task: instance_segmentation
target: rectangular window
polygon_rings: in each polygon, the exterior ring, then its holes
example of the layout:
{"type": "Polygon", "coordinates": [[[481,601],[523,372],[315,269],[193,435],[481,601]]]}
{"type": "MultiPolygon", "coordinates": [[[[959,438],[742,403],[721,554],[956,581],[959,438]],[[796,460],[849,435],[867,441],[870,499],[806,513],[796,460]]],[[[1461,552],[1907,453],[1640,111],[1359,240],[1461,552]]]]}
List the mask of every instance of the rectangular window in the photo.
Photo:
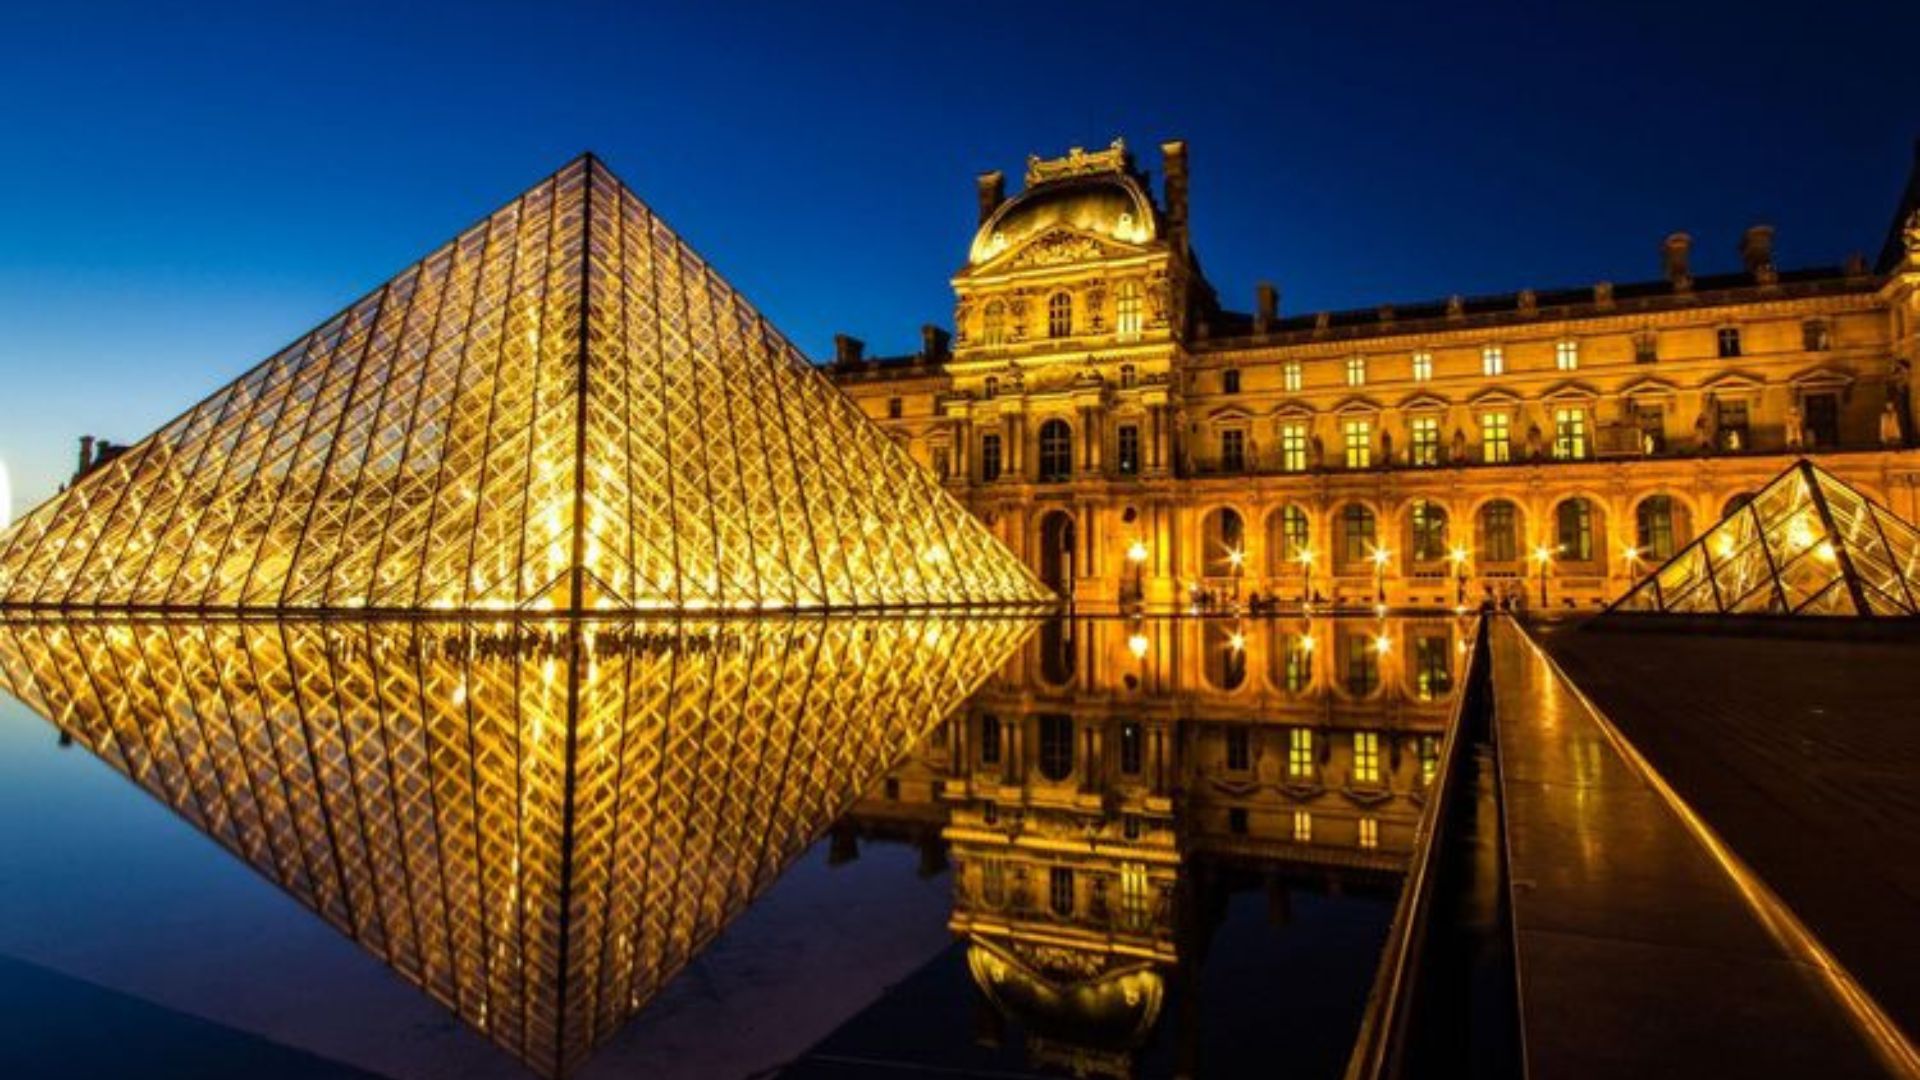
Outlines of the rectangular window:
{"type": "Polygon", "coordinates": [[[998,479],[1002,473],[1001,437],[997,434],[989,434],[981,436],[980,447],[980,463],[981,481],[990,482],[998,479]]]}
{"type": "Polygon", "coordinates": [[[1491,377],[1503,375],[1504,371],[1504,349],[1500,346],[1485,346],[1483,350],[1483,375],[1491,377]]]}
{"type": "Polygon", "coordinates": [[[1281,468],[1287,472],[1304,472],[1308,467],[1308,438],[1306,424],[1290,423],[1281,427],[1281,468]]]}
{"type": "Polygon", "coordinates": [[[1378,848],[1379,838],[1379,823],[1377,819],[1370,816],[1359,818],[1358,846],[1363,849],[1372,850],[1378,848]]]}
{"type": "Polygon", "coordinates": [[[1741,335],[1739,328],[1723,328],[1718,331],[1717,339],[1718,343],[1718,355],[1722,358],[1734,358],[1742,355],[1741,335]]]}
{"type": "Polygon", "coordinates": [[[1248,818],[1246,808],[1234,807],[1229,809],[1229,817],[1228,822],[1229,832],[1234,835],[1245,835],[1248,828],[1248,818]]]}
{"type": "Polygon", "coordinates": [[[1302,390],[1304,382],[1302,364],[1298,361],[1288,361],[1283,366],[1282,372],[1283,378],[1283,389],[1288,392],[1298,392],[1302,390]]]}
{"type": "Polygon", "coordinates": [[[1375,732],[1356,732],[1353,736],[1353,780],[1360,784],[1377,784],[1381,780],[1380,735],[1375,732]]]}
{"type": "Polygon", "coordinates": [[[1117,286],[1115,303],[1117,336],[1123,340],[1136,338],[1140,335],[1142,326],[1142,298],[1139,283],[1132,281],[1126,281],[1117,286]]]}
{"type": "Polygon", "coordinates": [[[1138,775],[1142,771],[1144,734],[1140,723],[1136,721],[1129,721],[1122,724],[1120,734],[1120,766],[1122,774],[1130,776],[1138,775]]]}
{"type": "Polygon", "coordinates": [[[1718,403],[1718,429],[1720,449],[1728,451],[1740,451],[1750,448],[1749,427],[1749,412],[1747,402],[1723,400],[1718,403]]]}
{"type": "Polygon", "coordinates": [[[887,411],[889,419],[900,419],[903,414],[903,400],[898,397],[893,397],[888,399],[887,406],[887,411]]]}
{"type": "Polygon", "coordinates": [[[1424,735],[1419,738],[1416,750],[1422,783],[1429,784],[1433,781],[1437,774],[1439,763],[1440,740],[1438,736],[1424,735]]]}
{"type": "Polygon", "coordinates": [[[1804,397],[1804,441],[1807,446],[1823,448],[1839,446],[1839,415],[1838,396],[1831,394],[1809,394],[1804,397]]]}
{"type": "Polygon", "coordinates": [[[1367,364],[1365,356],[1353,356],[1348,359],[1346,367],[1346,381],[1348,386],[1353,387],[1365,386],[1366,380],[1366,373],[1367,364]]]}
{"type": "Polygon", "coordinates": [[[1345,456],[1345,466],[1350,469],[1363,469],[1371,467],[1371,436],[1372,426],[1369,420],[1347,420],[1343,424],[1345,456]]]}
{"type": "Polygon", "coordinates": [[[1638,426],[1641,452],[1646,455],[1653,455],[1665,452],[1665,430],[1664,409],[1657,407],[1641,407],[1636,410],[1635,417],[1638,426]]]}
{"type": "Polygon", "coordinates": [[[1049,907],[1056,916],[1065,917],[1070,916],[1075,911],[1074,882],[1074,872],[1068,867],[1052,867],[1049,872],[1049,907]]]}
{"type": "Polygon", "coordinates": [[[1296,810],[1293,816],[1293,838],[1296,843],[1310,843],[1312,839],[1312,817],[1310,811],[1296,810]]]}
{"type": "Polygon", "coordinates": [[[1147,924],[1150,912],[1149,901],[1149,880],[1145,864],[1126,863],[1121,866],[1121,912],[1126,925],[1135,928],[1143,927],[1147,924]]]}
{"type": "Polygon", "coordinates": [[[1131,364],[1123,364],[1119,370],[1119,381],[1122,388],[1131,388],[1137,385],[1138,379],[1138,374],[1136,366],[1131,364]]]}
{"type": "Polygon", "coordinates": [[[1831,342],[1829,324],[1823,319],[1810,319],[1803,322],[1803,350],[1811,352],[1823,352],[1829,350],[1831,342]]]}
{"type": "Polygon", "coordinates": [[[1432,701],[1450,692],[1452,688],[1451,660],[1448,638],[1444,635],[1427,634],[1416,637],[1414,641],[1414,672],[1415,696],[1421,701],[1432,701]]]}
{"type": "Polygon", "coordinates": [[[1221,466],[1224,471],[1233,472],[1245,471],[1246,466],[1245,441],[1245,431],[1237,429],[1231,429],[1221,432],[1221,466]]]}
{"type": "Polygon", "coordinates": [[[1430,416],[1414,417],[1410,422],[1410,463],[1417,467],[1432,467],[1441,463],[1439,418],[1430,416]]]}
{"type": "Polygon", "coordinates": [[[1312,730],[1306,728],[1292,728],[1289,733],[1288,775],[1296,779],[1312,777],[1314,771],[1313,742],[1312,730]]]}
{"type": "Polygon", "coordinates": [[[1006,892],[1005,885],[1006,876],[1004,863],[997,859],[986,859],[982,865],[982,898],[989,907],[997,908],[1004,905],[1006,892]]]}
{"type": "Polygon", "coordinates": [[[1250,736],[1246,727],[1234,727],[1227,730],[1226,749],[1226,764],[1229,771],[1246,772],[1250,767],[1250,736]]]}
{"type": "Polygon", "coordinates": [[[1635,336],[1635,357],[1636,363],[1649,364],[1657,362],[1658,356],[1658,338],[1656,333],[1649,330],[1635,336]]]}
{"type": "Polygon", "coordinates": [[[1433,375],[1433,357],[1431,352],[1425,351],[1417,351],[1412,354],[1412,377],[1415,382],[1422,382],[1430,380],[1433,375]]]}
{"type": "Polygon", "coordinates": [[[1001,723],[996,715],[986,714],[981,717],[980,729],[979,760],[982,765],[998,765],[1001,760],[1001,723]]]}
{"type": "Polygon", "coordinates": [[[1116,433],[1116,462],[1118,472],[1123,475],[1136,475],[1140,470],[1140,447],[1139,426],[1132,424],[1123,424],[1118,426],[1116,433]]]}
{"type": "Polygon", "coordinates": [[[1554,457],[1559,460],[1585,460],[1589,455],[1587,436],[1586,411],[1582,408],[1557,408],[1554,413],[1555,435],[1553,450],[1554,457]]]}
{"type": "Polygon", "coordinates": [[[1506,413],[1487,413],[1480,417],[1482,451],[1482,461],[1489,463],[1505,463],[1511,460],[1510,419],[1506,413]]]}
{"type": "Polygon", "coordinates": [[[1561,371],[1576,371],[1579,366],[1579,343],[1570,339],[1556,343],[1556,368],[1561,371]]]}
{"type": "Polygon", "coordinates": [[[1241,373],[1236,369],[1228,369],[1222,372],[1222,393],[1227,394],[1239,394],[1241,386],[1241,373]]]}
{"type": "Polygon", "coordinates": [[[1311,678],[1311,651],[1304,636],[1296,634],[1286,636],[1284,648],[1283,689],[1290,693],[1299,693],[1309,685],[1311,678]]]}

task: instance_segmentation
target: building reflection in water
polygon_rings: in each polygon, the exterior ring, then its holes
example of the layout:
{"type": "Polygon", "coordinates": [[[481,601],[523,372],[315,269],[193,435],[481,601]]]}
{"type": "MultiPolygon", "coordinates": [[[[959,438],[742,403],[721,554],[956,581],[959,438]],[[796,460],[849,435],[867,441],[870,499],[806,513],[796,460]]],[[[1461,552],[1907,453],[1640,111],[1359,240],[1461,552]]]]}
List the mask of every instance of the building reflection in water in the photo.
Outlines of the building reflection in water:
{"type": "Polygon", "coordinates": [[[1009,1023],[1023,1031],[1029,1060],[1080,1075],[1131,1076],[1171,997],[1182,999],[1175,1042],[1176,1072],[1193,1074],[1198,973],[1229,890],[1265,884],[1275,907],[1287,904],[1287,883],[1308,879],[1330,888],[1396,888],[1414,849],[1419,818],[1432,782],[1469,631],[1464,620],[1437,618],[1057,621],[1047,625],[949,721],[863,799],[835,833],[838,857],[851,857],[860,835],[917,838],[927,870],[950,862],[953,884],[952,930],[966,945],[968,971],[980,990],[980,1038],[998,1041],[1009,1023]]]}
{"type": "Polygon", "coordinates": [[[1031,622],[1010,618],[832,618],[659,623],[0,620],[0,685],[506,1050],[546,1076],[569,1072],[638,1010],[1033,631],[1031,622]]]}

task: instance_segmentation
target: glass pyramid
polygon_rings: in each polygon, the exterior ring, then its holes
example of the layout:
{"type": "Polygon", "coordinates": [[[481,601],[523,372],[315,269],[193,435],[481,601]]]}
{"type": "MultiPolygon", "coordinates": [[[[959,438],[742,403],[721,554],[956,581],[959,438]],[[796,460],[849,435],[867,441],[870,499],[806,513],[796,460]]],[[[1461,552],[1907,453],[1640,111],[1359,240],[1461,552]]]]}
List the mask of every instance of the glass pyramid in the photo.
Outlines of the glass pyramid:
{"type": "Polygon", "coordinates": [[[1914,616],[1920,611],[1920,530],[1803,458],[1608,607],[1608,612],[1870,616],[1914,616]]]}
{"type": "Polygon", "coordinates": [[[870,787],[1016,649],[1033,625],[1013,615],[906,619],[862,616],[602,622],[598,620],[132,620],[49,614],[0,620],[0,686],[539,1074],[568,1073],[658,993],[870,787]]]}
{"type": "Polygon", "coordinates": [[[0,606],[169,610],[804,610],[1050,602],[1051,594],[989,532],[890,440],[594,157],[582,156],[0,534],[0,606]]]}

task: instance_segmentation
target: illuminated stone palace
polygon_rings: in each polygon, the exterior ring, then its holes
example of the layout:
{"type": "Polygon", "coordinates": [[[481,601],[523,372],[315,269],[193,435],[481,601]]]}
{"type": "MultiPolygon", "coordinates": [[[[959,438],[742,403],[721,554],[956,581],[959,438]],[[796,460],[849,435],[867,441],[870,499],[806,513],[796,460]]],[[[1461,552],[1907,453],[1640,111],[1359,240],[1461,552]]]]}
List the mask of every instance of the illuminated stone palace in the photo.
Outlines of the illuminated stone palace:
{"type": "Polygon", "coordinates": [[[838,383],[1050,584],[1081,602],[1185,603],[1194,592],[1428,605],[1551,586],[1552,604],[1592,605],[1617,595],[1802,454],[1910,519],[1920,515],[1910,369],[1920,345],[1920,170],[1909,185],[1878,261],[1793,269],[1775,265],[1772,228],[1757,224],[1739,241],[1740,272],[1694,275],[1686,233],[1666,238],[1660,278],[1316,313],[1284,314],[1276,288],[1260,284],[1251,313],[1230,309],[1203,274],[1189,235],[1187,146],[1163,143],[1159,194],[1119,140],[1108,149],[1028,161],[1023,190],[1009,198],[1000,172],[978,178],[979,225],[958,273],[952,335],[928,326],[918,355],[867,359],[858,340],[842,336],[831,370],[838,383]]]}

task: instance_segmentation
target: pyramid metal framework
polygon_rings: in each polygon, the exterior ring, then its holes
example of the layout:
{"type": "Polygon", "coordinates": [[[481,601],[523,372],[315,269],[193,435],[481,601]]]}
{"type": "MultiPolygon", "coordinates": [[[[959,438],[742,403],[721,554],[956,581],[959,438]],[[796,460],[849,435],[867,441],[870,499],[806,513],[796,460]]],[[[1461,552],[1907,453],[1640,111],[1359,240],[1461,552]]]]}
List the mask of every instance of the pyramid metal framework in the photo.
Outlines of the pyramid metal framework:
{"type": "Polygon", "coordinates": [[[1754,615],[1913,616],[1920,613],[1920,530],[1803,458],[1639,583],[1607,609],[1609,613],[1665,613],[1754,615]]]}
{"type": "Polygon", "coordinates": [[[1016,616],[709,619],[675,625],[587,620],[432,621],[127,620],[50,615],[0,622],[0,685],[494,1042],[545,1076],[568,1073],[635,1014],[1022,642],[1033,624],[1016,616]]]}
{"type": "Polygon", "coordinates": [[[0,534],[0,606],[146,609],[692,611],[852,609],[1051,602],[1044,585],[590,154],[573,162],[0,534]]]}

